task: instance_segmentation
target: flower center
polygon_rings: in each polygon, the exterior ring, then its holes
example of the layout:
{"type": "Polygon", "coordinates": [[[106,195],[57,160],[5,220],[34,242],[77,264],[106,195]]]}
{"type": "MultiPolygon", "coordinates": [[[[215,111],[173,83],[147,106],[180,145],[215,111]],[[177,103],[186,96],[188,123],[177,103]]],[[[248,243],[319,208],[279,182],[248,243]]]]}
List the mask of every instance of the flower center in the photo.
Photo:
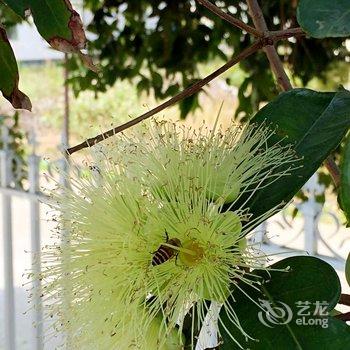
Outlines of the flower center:
{"type": "Polygon", "coordinates": [[[200,246],[199,243],[194,240],[190,240],[190,241],[185,242],[182,247],[185,249],[179,253],[179,258],[181,262],[189,267],[196,265],[203,257],[204,255],[204,251],[203,247],[200,246]],[[189,252],[186,251],[191,251],[189,252]]]}

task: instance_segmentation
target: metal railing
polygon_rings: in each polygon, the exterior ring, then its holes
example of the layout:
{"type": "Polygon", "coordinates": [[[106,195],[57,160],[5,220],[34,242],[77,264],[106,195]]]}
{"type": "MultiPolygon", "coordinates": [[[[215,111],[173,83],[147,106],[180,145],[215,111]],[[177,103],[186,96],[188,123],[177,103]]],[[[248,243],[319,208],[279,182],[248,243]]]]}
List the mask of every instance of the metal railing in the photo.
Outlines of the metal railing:
{"type": "MultiPolygon", "coordinates": [[[[1,130],[1,140],[3,145],[0,151],[0,178],[1,184],[0,188],[1,200],[1,213],[3,244],[4,255],[0,258],[3,259],[4,271],[4,301],[2,310],[4,314],[4,346],[5,350],[16,350],[16,326],[15,317],[16,313],[15,304],[14,274],[13,233],[13,208],[12,201],[13,197],[21,197],[29,202],[30,231],[32,266],[33,272],[40,272],[40,259],[36,258],[41,249],[40,208],[40,200],[47,200],[46,196],[40,192],[39,185],[40,180],[39,171],[41,157],[35,154],[35,147],[33,147],[33,152],[28,156],[26,164],[27,170],[26,189],[19,185],[24,166],[23,161],[10,149],[11,137],[7,129],[4,125],[1,130]]],[[[37,292],[33,294],[35,299],[33,300],[34,308],[34,322],[35,326],[31,332],[35,332],[34,343],[30,345],[32,349],[40,350],[43,349],[43,313],[40,295],[41,286],[39,281],[35,281],[32,286],[37,292]]],[[[29,142],[35,144],[34,138],[29,142]]]]}

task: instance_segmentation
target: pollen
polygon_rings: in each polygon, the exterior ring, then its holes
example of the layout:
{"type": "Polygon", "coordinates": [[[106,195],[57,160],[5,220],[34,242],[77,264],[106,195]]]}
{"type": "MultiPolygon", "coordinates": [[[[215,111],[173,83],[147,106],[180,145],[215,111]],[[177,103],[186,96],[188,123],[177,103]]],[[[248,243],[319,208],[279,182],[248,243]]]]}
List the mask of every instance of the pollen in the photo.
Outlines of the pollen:
{"type": "Polygon", "coordinates": [[[191,267],[196,265],[203,259],[204,255],[204,249],[198,242],[194,240],[190,240],[190,241],[184,243],[183,248],[191,252],[184,251],[180,251],[179,256],[180,261],[185,265],[189,267],[191,267]]]}

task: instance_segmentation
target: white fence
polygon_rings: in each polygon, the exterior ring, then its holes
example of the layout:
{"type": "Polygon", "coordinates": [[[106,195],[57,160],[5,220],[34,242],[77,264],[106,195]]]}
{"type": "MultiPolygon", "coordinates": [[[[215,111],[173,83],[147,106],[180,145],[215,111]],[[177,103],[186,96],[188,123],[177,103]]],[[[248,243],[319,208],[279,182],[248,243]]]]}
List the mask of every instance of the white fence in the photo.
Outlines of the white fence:
{"type": "Polygon", "coordinates": [[[331,209],[325,208],[322,204],[317,201],[317,197],[324,193],[324,186],[319,184],[317,173],[310,178],[310,180],[304,185],[303,189],[307,196],[307,200],[297,203],[293,203],[281,213],[262,224],[255,234],[254,239],[259,242],[262,242],[262,249],[268,253],[272,253],[288,252],[294,255],[302,253],[319,257],[327,262],[340,272],[344,272],[345,264],[345,260],[350,250],[350,232],[343,224],[336,211],[337,205],[334,197],[331,209]],[[299,213],[296,219],[292,219],[291,213],[293,208],[298,209],[299,213]]]}
{"type": "MultiPolygon", "coordinates": [[[[40,350],[44,348],[53,349],[52,345],[43,344],[42,311],[40,304],[40,296],[36,302],[37,306],[31,314],[31,318],[36,327],[26,326],[24,330],[18,328],[17,320],[19,311],[15,306],[14,269],[14,262],[18,259],[13,254],[13,238],[16,233],[13,229],[13,213],[23,221],[23,213],[14,208],[12,201],[19,197],[29,203],[29,228],[31,257],[41,249],[41,222],[40,218],[41,206],[40,199],[46,197],[39,191],[39,185],[44,175],[39,171],[43,161],[35,152],[35,139],[30,141],[33,151],[24,162],[14,154],[9,147],[10,139],[7,128],[2,128],[2,135],[3,146],[0,152],[0,175],[1,181],[0,194],[2,202],[1,206],[2,238],[2,244],[3,256],[1,256],[4,272],[3,304],[0,309],[4,327],[0,332],[0,350],[1,348],[1,332],[4,332],[3,341],[5,350],[25,349],[34,350],[40,350]],[[23,346],[18,340],[18,335],[25,331],[32,334],[30,341],[23,346]],[[23,169],[28,169],[24,188],[17,185],[24,175],[23,169]]],[[[313,255],[319,256],[331,263],[336,269],[343,270],[344,262],[344,256],[350,248],[344,246],[348,243],[349,234],[339,230],[340,226],[339,221],[336,215],[323,209],[321,205],[317,203],[316,196],[324,190],[317,184],[317,177],[313,176],[305,187],[308,194],[308,201],[298,205],[301,216],[291,223],[288,215],[284,214],[270,219],[268,223],[264,223],[255,233],[254,240],[261,242],[262,249],[269,253],[289,252],[294,255],[299,251],[303,251],[313,255]],[[323,217],[328,217],[325,224],[323,217]]],[[[40,261],[32,259],[32,263],[35,270],[40,270],[40,261]]],[[[34,287],[40,289],[40,281],[34,287]]]]}
{"type": "Polygon", "coordinates": [[[10,149],[11,138],[6,127],[2,127],[1,132],[1,141],[3,145],[0,151],[0,173],[1,185],[0,189],[1,199],[1,218],[2,228],[1,232],[2,238],[2,245],[3,256],[1,256],[4,273],[3,276],[3,302],[0,309],[3,321],[3,330],[0,326],[0,349],[2,349],[1,338],[1,334],[3,331],[3,348],[6,350],[13,350],[21,348],[35,349],[38,350],[43,349],[43,315],[40,297],[40,281],[36,281],[33,286],[36,290],[37,299],[33,301],[34,308],[31,313],[33,327],[30,329],[16,329],[16,321],[18,313],[22,313],[27,310],[16,310],[15,303],[14,272],[14,261],[19,258],[14,256],[13,251],[14,244],[13,239],[14,234],[13,229],[14,224],[23,219],[24,213],[18,211],[13,204],[14,199],[19,198],[28,202],[29,206],[29,223],[30,245],[27,252],[22,251],[21,253],[31,257],[31,261],[30,265],[34,271],[40,271],[40,259],[35,259],[36,253],[40,252],[41,246],[41,229],[40,208],[42,200],[47,200],[44,194],[40,192],[40,166],[41,158],[35,154],[35,140],[33,137],[29,142],[33,151],[24,161],[10,149]],[[17,335],[23,333],[32,333],[30,344],[27,342],[23,345],[18,344],[17,335]]]}

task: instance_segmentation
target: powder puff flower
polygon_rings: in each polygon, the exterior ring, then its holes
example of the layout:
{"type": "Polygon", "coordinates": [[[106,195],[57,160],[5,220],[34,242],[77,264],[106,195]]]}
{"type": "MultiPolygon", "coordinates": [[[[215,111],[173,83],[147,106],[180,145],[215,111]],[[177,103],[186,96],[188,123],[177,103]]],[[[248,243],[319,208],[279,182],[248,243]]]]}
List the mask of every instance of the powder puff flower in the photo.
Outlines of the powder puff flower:
{"type": "Polygon", "coordinates": [[[219,128],[211,130],[203,126],[197,131],[172,123],[155,121],[129,135],[121,135],[101,146],[92,146],[88,169],[81,176],[69,175],[70,189],[57,190],[53,195],[60,213],[57,218],[60,229],[66,231],[66,239],[61,243],[46,247],[42,254],[42,271],[39,277],[43,282],[43,298],[48,318],[52,318],[52,330],[66,335],[65,341],[71,349],[119,349],[174,350],[183,348],[184,340],[182,333],[184,317],[191,307],[195,308],[198,320],[192,322],[192,336],[200,330],[194,325],[203,322],[208,310],[208,301],[219,303],[226,308],[232,322],[246,335],[232,306],[225,302],[231,291],[241,281],[252,284],[249,271],[264,265],[264,257],[244,239],[251,228],[271,214],[252,219],[241,198],[253,197],[256,190],[288,172],[295,159],[291,150],[278,144],[268,145],[268,141],[273,133],[264,126],[257,128],[249,127],[242,129],[233,124],[224,132],[219,128]]]}

